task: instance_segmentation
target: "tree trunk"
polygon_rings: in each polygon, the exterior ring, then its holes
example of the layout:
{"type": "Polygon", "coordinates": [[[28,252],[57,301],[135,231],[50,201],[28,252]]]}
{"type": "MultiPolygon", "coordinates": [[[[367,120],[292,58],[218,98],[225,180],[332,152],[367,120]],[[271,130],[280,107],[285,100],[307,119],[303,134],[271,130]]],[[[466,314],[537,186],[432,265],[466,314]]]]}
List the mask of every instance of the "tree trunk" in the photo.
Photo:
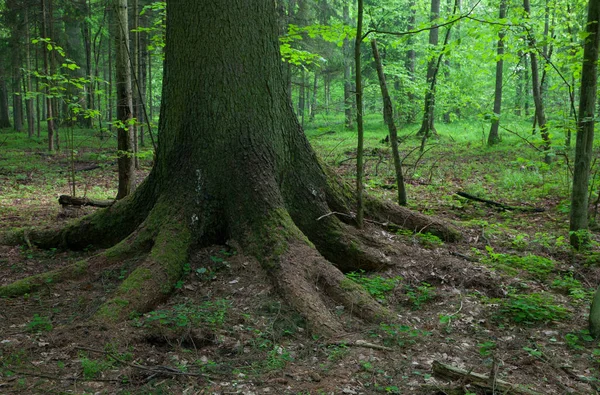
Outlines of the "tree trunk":
{"type": "MultiPolygon", "coordinates": [[[[31,78],[31,74],[32,70],[31,65],[30,27],[29,24],[29,7],[27,6],[24,10],[24,24],[25,42],[26,40],[25,49],[26,53],[25,62],[26,73],[25,80],[25,84],[28,96],[33,93],[33,88],[31,78]]],[[[35,133],[35,116],[32,96],[26,99],[26,111],[27,117],[28,137],[32,138],[35,133]]]]}
{"type": "Polygon", "coordinates": [[[10,48],[11,52],[12,80],[11,88],[12,92],[13,116],[13,127],[15,131],[19,132],[23,130],[23,117],[22,94],[21,84],[22,76],[21,67],[22,69],[22,39],[23,33],[22,24],[22,5],[13,0],[9,0],[6,5],[8,9],[7,18],[10,29],[10,48]]]}
{"type": "Polygon", "coordinates": [[[133,190],[135,186],[135,178],[133,132],[133,127],[132,123],[133,115],[131,72],[131,64],[129,60],[129,35],[127,5],[127,0],[115,0],[114,27],[114,32],[116,55],[115,59],[117,100],[117,118],[119,125],[117,132],[118,148],[117,154],[119,181],[117,199],[121,199],[130,194],[133,190]]]}
{"type": "MultiPolygon", "coordinates": [[[[344,62],[344,102],[345,124],[346,128],[350,129],[353,128],[354,120],[353,114],[354,100],[354,96],[352,93],[351,70],[351,63],[350,59],[351,53],[351,46],[349,38],[344,38],[342,47],[344,62]]],[[[349,7],[346,2],[343,7],[343,14],[344,24],[350,25],[349,7]]]]}
{"type": "Polygon", "coordinates": [[[361,61],[361,54],[363,15],[363,0],[358,0],[356,37],[354,50],[355,70],[355,83],[357,131],[357,151],[356,158],[357,162],[356,173],[357,214],[356,216],[359,227],[363,228],[364,210],[364,168],[363,157],[364,145],[363,104],[362,70],[361,61]]]}
{"type": "Polygon", "coordinates": [[[313,80],[312,98],[311,99],[310,114],[309,121],[314,121],[316,114],[317,107],[318,81],[318,74],[315,70],[313,80]]]}
{"type": "Polygon", "coordinates": [[[1,72],[0,75],[0,128],[7,128],[11,127],[10,117],[9,113],[8,96],[6,84],[6,80],[3,77],[1,72]]]}
{"type": "Polygon", "coordinates": [[[379,55],[376,40],[371,40],[372,48],[381,89],[384,107],[384,114],[385,122],[388,127],[396,176],[398,192],[398,204],[404,206],[407,204],[407,196],[403,176],[402,167],[399,154],[397,132],[396,126],[394,120],[394,116],[392,101],[388,91],[382,63],[379,55]]]}
{"type": "MultiPolygon", "coordinates": [[[[493,145],[500,142],[499,132],[499,126],[501,113],[503,78],[503,67],[504,45],[504,38],[506,33],[504,30],[500,30],[498,34],[498,38],[497,53],[498,59],[496,63],[496,71],[495,90],[493,110],[493,117],[488,138],[488,145],[493,145]]],[[[507,4],[507,0],[501,0],[499,8],[499,19],[502,20],[506,18],[507,4]]]]}
{"type": "MultiPolygon", "coordinates": [[[[48,138],[48,151],[54,151],[55,147],[54,143],[55,143],[54,137],[55,131],[53,111],[52,104],[52,100],[49,96],[49,92],[48,88],[45,88],[45,114],[47,122],[48,138]]],[[[42,15],[41,19],[42,23],[42,37],[48,38],[48,22],[51,17],[51,14],[46,0],[41,0],[41,9],[42,15]]],[[[46,45],[42,45],[43,59],[44,74],[48,76],[51,72],[50,61],[50,55],[46,45]]]]}
{"type": "MultiPolygon", "coordinates": [[[[544,141],[544,149],[547,150],[550,148],[550,141],[546,118],[541,93],[541,87],[540,83],[538,61],[536,52],[536,41],[532,31],[528,30],[527,35],[530,51],[531,79],[535,109],[535,116],[542,138],[544,141]]],[[[528,18],[530,14],[530,0],[524,0],[524,10],[528,18]]]]}
{"type": "MultiPolygon", "coordinates": [[[[416,56],[416,52],[414,48],[414,35],[409,35],[406,43],[408,48],[406,55],[406,67],[411,82],[413,86],[416,78],[415,74],[416,56]]],[[[408,105],[407,122],[412,123],[416,122],[416,108],[414,103],[416,102],[416,96],[412,87],[408,91],[408,105]]],[[[409,8],[409,14],[407,26],[407,31],[411,31],[415,28],[416,20],[416,5],[415,0],[409,0],[408,6],[409,8]]]]}
{"type": "MultiPolygon", "coordinates": [[[[437,58],[432,53],[427,68],[427,87],[424,104],[424,110],[421,128],[417,133],[417,136],[423,136],[427,137],[431,133],[436,134],[434,123],[435,109],[435,80],[437,72],[437,58]]],[[[429,46],[432,51],[437,47],[439,39],[439,29],[436,24],[429,32],[429,46]]],[[[431,0],[431,5],[430,20],[433,24],[440,17],[440,0],[431,0]]]]}
{"type": "MultiPolygon", "coordinates": [[[[593,154],[593,148],[595,117],[595,109],[597,90],[597,70],[598,54],[600,43],[600,3],[596,0],[590,0],[588,7],[588,22],[586,30],[588,34],[584,46],[584,58],[582,68],[582,73],[579,110],[579,122],[576,137],[576,146],[570,219],[571,245],[577,248],[586,243],[585,236],[575,232],[588,229],[588,190],[590,166],[593,154]]],[[[595,329],[600,332],[600,327],[595,329]]]]}
{"type": "MultiPolygon", "coordinates": [[[[95,317],[105,325],[125,319],[134,311],[140,313],[147,312],[171,293],[195,247],[228,242],[241,252],[258,260],[287,302],[306,318],[309,328],[324,335],[338,335],[343,332],[342,324],[328,305],[328,300],[369,321],[395,321],[397,316],[372,299],[361,287],[346,279],[341,270],[376,269],[388,265],[390,249],[371,239],[373,233],[357,231],[351,218],[355,197],[350,188],[319,162],[296,118],[285,88],[285,81],[281,66],[274,2],[259,0],[199,2],[194,0],[167,2],[167,36],[158,147],[154,166],[148,177],[133,194],[61,231],[34,231],[29,233],[30,240],[39,246],[58,245],[83,248],[92,242],[98,246],[115,245],[93,260],[18,281],[12,285],[0,287],[0,297],[18,295],[58,281],[72,278],[87,267],[122,261],[123,254],[142,253],[137,267],[98,311],[95,317]]],[[[461,237],[457,230],[434,219],[367,197],[365,214],[376,221],[390,221],[421,230],[420,226],[449,240],[461,237]]],[[[23,240],[23,234],[14,233],[0,241],[23,240]]]]}

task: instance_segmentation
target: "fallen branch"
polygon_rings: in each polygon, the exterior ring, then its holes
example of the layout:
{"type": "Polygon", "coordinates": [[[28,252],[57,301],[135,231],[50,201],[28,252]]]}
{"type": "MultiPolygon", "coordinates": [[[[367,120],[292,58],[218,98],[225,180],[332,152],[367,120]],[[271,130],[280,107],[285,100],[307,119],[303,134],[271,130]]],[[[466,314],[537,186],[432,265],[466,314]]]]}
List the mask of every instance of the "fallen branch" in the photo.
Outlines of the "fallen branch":
{"type": "Polygon", "coordinates": [[[491,380],[489,376],[483,374],[475,373],[450,365],[444,364],[438,361],[434,361],[432,367],[433,375],[438,378],[449,381],[460,380],[466,383],[470,383],[476,386],[489,391],[495,390],[499,393],[513,394],[522,395],[541,395],[541,393],[533,391],[519,385],[509,383],[500,379],[491,380]]]}
{"type": "Polygon", "coordinates": [[[512,211],[533,212],[543,212],[546,210],[543,208],[530,207],[518,206],[512,206],[490,200],[477,197],[461,191],[455,193],[462,197],[472,200],[485,203],[489,205],[497,207],[506,210],[512,211]]]}
{"type": "Polygon", "coordinates": [[[111,207],[115,200],[107,200],[93,199],[82,197],[74,197],[67,195],[61,195],[59,198],[59,203],[63,206],[80,206],[107,207],[111,207]]]}

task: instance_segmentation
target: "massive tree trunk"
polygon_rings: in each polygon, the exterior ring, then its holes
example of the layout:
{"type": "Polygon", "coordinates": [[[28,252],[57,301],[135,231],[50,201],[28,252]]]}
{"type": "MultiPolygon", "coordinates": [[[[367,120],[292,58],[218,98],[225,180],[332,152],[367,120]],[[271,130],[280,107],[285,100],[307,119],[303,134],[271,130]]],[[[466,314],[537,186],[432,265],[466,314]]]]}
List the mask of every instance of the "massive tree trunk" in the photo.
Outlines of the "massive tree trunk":
{"type": "MultiPolygon", "coordinates": [[[[274,2],[260,0],[199,2],[195,0],[168,1],[164,86],[155,165],[148,177],[133,194],[61,231],[36,231],[28,233],[29,240],[41,246],[59,245],[82,249],[90,244],[112,247],[88,262],[80,262],[56,271],[25,279],[0,289],[0,297],[30,292],[41,285],[71,278],[86,270],[136,254],[146,254],[137,267],[95,316],[105,324],[127,318],[132,311],[145,312],[169,294],[182,274],[190,252],[200,246],[227,242],[260,262],[287,301],[303,315],[312,329],[323,334],[339,334],[344,328],[326,304],[329,297],[366,320],[393,320],[394,316],[343,275],[341,270],[376,269],[388,265],[394,249],[373,237],[374,232],[361,232],[354,227],[355,198],[350,188],[320,164],[299,125],[286,92],[278,45],[274,2]]],[[[461,235],[455,228],[403,208],[367,197],[365,215],[375,221],[401,224],[417,231],[429,231],[451,241],[461,235]]],[[[25,236],[16,232],[4,236],[3,242],[21,242],[25,236]]]]}
{"type": "MultiPolygon", "coordinates": [[[[499,126],[502,100],[503,76],[504,38],[506,34],[504,30],[500,30],[498,34],[497,59],[496,66],[495,94],[494,98],[493,113],[494,113],[488,139],[488,145],[494,145],[500,141],[499,133],[499,126]]],[[[502,20],[506,18],[507,4],[507,0],[501,0],[499,8],[499,19],[502,20]]]]}

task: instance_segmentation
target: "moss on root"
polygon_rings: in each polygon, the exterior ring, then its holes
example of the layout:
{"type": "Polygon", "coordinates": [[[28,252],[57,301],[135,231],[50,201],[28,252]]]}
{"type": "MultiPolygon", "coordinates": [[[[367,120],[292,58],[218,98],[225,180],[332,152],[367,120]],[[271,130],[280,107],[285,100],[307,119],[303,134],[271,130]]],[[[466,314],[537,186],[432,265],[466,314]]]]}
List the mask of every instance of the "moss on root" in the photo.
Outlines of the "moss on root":
{"type": "Polygon", "coordinates": [[[89,267],[89,263],[87,260],[83,260],[59,269],[28,277],[14,282],[8,285],[0,287],[0,297],[13,297],[22,295],[33,292],[44,286],[49,286],[55,283],[79,277],[87,273],[89,267]]]}
{"type": "MultiPolygon", "coordinates": [[[[180,213],[173,210],[173,206],[164,201],[159,201],[143,225],[144,231],[136,236],[145,238],[156,230],[156,235],[153,239],[153,245],[149,253],[139,266],[124,280],[114,293],[112,298],[101,306],[95,318],[106,323],[116,322],[120,320],[128,318],[131,313],[148,311],[157,303],[166,298],[173,290],[177,282],[183,274],[183,268],[188,259],[191,242],[191,234],[180,213]]],[[[136,244],[137,240],[132,240],[131,244],[136,244]]]]}

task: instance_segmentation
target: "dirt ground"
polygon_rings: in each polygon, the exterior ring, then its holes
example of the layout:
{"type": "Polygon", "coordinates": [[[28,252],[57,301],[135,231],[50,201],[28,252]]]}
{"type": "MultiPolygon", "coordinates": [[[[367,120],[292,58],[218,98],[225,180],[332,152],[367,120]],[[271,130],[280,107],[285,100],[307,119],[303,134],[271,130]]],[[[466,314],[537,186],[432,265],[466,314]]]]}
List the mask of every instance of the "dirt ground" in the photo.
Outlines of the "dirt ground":
{"type": "MultiPolygon", "coordinates": [[[[431,369],[437,362],[487,376],[481,381],[492,390],[486,393],[591,394],[599,389],[600,348],[585,335],[590,293],[600,277],[593,253],[575,254],[553,242],[540,242],[539,230],[564,226],[565,219],[554,212],[536,213],[503,212],[476,202],[429,201],[429,209],[451,221],[477,217],[481,222],[462,223],[465,237],[460,243],[445,243],[411,234],[388,234],[377,228],[369,229],[395,241],[399,253],[393,265],[384,272],[353,276],[398,314],[398,322],[375,326],[358,321],[341,306],[330,306],[346,324],[347,334],[340,339],[322,339],[309,333],[302,319],[280,299],[257,262],[227,246],[206,247],[193,256],[175,294],[150,313],[133,317],[109,329],[90,320],[98,307],[135,266],[135,260],[90,273],[86,277],[66,283],[50,283],[38,292],[0,301],[0,393],[7,394],[480,394],[487,392],[466,377],[448,381],[431,369]],[[518,267],[509,269],[489,263],[490,251],[496,254],[535,255],[552,259],[555,265],[544,275],[518,267]],[[552,284],[568,274],[581,283],[584,295],[577,299],[552,284]],[[552,305],[536,305],[517,298],[517,305],[505,303],[514,293],[551,295],[552,305]],[[514,232],[497,225],[509,219],[520,227],[514,232]],[[529,311],[536,319],[518,319],[529,311]],[[516,386],[509,391],[502,381],[516,386]]],[[[73,252],[2,246],[0,250],[0,286],[94,255],[96,250],[73,252]]],[[[60,211],[55,199],[63,191],[57,188],[25,201],[13,200],[0,218],[1,229],[42,224],[60,224],[84,213],[60,211]]],[[[100,169],[90,171],[92,182],[101,184],[115,175],[100,169]]],[[[0,185],[4,193],[18,185],[5,177],[0,185]]]]}

